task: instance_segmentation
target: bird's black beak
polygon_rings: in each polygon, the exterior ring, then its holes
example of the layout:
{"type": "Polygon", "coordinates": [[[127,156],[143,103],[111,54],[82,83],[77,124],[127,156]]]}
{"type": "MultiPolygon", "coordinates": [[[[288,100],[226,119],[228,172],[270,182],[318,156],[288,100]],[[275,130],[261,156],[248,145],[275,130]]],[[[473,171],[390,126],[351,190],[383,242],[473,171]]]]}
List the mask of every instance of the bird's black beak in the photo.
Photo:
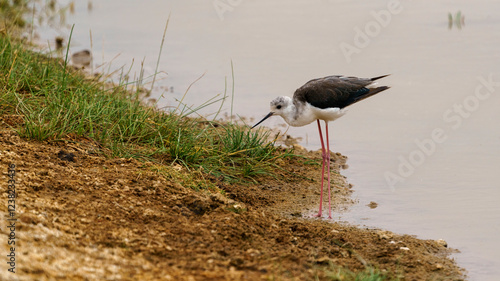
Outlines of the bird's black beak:
{"type": "Polygon", "coordinates": [[[252,127],[250,128],[252,129],[254,128],[270,117],[275,113],[273,112],[271,112],[264,117],[264,118],[252,127]]]}

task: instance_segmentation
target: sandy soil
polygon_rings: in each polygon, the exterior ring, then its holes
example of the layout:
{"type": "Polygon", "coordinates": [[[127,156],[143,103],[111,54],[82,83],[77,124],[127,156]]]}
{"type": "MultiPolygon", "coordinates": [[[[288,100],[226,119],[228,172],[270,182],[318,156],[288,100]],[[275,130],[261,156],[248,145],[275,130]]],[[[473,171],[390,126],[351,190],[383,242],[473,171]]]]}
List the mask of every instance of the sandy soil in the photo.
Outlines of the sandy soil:
{"type": "MultiPolygon", "coordinates": [[[[9,251],[7,221],[7,166],[14,162],[17,194],[16,205],[16,274],[8,272],[6,261],[1,262],[0,279],[5,280],[315,280],[325,280],[329,271],[335,270],[335,265],[347,267],[354,271],[363,270],[367,264],[388,271],[404,280],[463,280],[462,270],[448,257],[449,249],[432,240],[420,240],[408,235],[398,235],[387,231],[358,228],[328,220],[307,217],[316,209],[319,198],[319,165],[304,165],[305,159],[298,157],[280,164],[283,170],[277,178],[263,178],[254,184],[239,185],[222,183],[212,179],[222,192],[196,191],[186,188],[157,172],[159,168],[180,172],[180,167],[159,167],[152,163],[144,163],[131,159],[106,158],[95,153],[100,148],[90,140],[84,139],[41,143],[22,139],[9,126],[18,126],[19,119],[14,116],[2,116],[0,124],[0,186],[2,193],[0,236],[1,254],[4,261],[9,251]]],[[[335,212],[352,203],[349,184],[338,172],[347,159],[339,154],[333,154],[335,212]]],[[[306,157],[320,163],[320,154],[303,152],[306,157]]]]}

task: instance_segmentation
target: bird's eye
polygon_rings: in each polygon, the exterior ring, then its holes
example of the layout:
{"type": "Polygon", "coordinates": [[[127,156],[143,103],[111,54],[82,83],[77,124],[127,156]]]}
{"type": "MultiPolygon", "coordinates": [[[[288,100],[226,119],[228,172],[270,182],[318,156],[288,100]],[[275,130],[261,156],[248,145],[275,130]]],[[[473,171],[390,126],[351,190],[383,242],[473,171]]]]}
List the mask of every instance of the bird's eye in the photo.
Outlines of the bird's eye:
{"type": "Polygon", "coordinates": [[[281,109],[281,107],[283,106],[279,105],[278,104],[277,109],[281,109]]]}

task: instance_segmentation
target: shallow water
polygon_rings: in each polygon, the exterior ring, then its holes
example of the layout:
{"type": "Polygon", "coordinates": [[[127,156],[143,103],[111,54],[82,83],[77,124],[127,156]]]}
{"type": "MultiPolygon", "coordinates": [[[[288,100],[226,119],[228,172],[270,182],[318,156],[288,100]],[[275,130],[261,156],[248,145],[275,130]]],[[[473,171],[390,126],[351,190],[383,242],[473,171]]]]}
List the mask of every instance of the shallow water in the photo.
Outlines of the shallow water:
{"type": "MultiPolygon", "coordinates": [[[[472,280],[496,280],[500,273],[500,242],[497,238],[500,231],[500,174],[500,132],[498,124],[500,117],[500,51],[500,2],[491,0],[469,1],[336,1],[238,1],[218,0],[192,4],[187,1],[122,1],[94,1],[91,10],[84,1],[77,1],[74,14],[67,15],[67,24],[75,24],[72,40],[72,53],[90,47],[90,29],[92,34],[94,65],[98,72],[130,65],[134,58],[133,71],[138,71],[142,60],[146,76],[154,73],[165,23],[170,14],[159,70],[168,73],[155,82],[154,96],[161,107],[177,106],[175,99],[181,99],[188,86],[205,72],[205,76],[191,87],[184,101],[188,105],[197,105],[224,92],[226,77],[228,96],[232,89],[231,60],[234,66],[234,90],[233,113],[246,117],[261,118],[268,112],[269,101],[279,95],[292,95],[295,89],[310,79],[333,74],[342,74],[369,77],[392,73],[390,77],[380,80],[380,85],[390,85],[391,89],[353,106],[346,116],[330,124],[331,149],[349,157],[349,168],[343,172],[354,186],[354,195],[360,202],[347,213],[337,215],[336,219],[397,232],[414,234],[427,239],[445,239],[451,247],[460,249],[461,253],[453,256],[467,270],[472,280]],[[465,25],[448,27],[448,12],[455,14],[459,9],[465,17],[465,25]],[[374,210],[365,205],[372,201],[379,203],[374,210]]],[[[301,128],[289,128],[288,134],[302,138],[304,146],[310,149],[320,148],[316,126],[312,124],[301,128]]],[[[41,28],[42,40],[52,40],[55,35],[69,36],[69,27],[55,29],[41,28]]],[[[272,118],[263,125],[274,126],[284,123],[280,118],[272,118]]],[[[218,110],[219,104],[201,110],[202,114],[212,114],[218,110]]],[[[230,112],[230,100],[223,107],[224,112],[230,112]]]]}

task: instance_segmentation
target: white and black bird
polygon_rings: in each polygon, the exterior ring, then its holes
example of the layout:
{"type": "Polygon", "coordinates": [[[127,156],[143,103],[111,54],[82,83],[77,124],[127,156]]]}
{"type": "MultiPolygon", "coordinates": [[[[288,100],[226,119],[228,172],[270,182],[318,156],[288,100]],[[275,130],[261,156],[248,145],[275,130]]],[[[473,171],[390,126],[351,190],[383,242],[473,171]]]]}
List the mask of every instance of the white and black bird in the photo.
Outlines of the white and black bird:
{"type": "Polygon", "coordinates": [[[327,167],[328,199],[329,205],[329,214],[328,218],[331,218],[330,164],[330,155],[328,129],[328,122],[333,121],[342,116],[346,113],[346,108],[350,105],[374,95],[389,88],[388,86],[382,86],[376,87],[375,81],[389,75],[385,75],[372,78],[365,78],[349,77],[337,75],[310,80],[295,91],[293,98],[286,96],[280,96],[270,102],[271,112],[251,128],[254,128],[268,118],[275,115],[281,116],[289,125],[299,127],[317,121],[322,147],[322,165],[321,188],[319,210],[317,217],[322,217],[323,188],[325,167],[327,167]],[[321,129],[320,120],[325,120],[326,136],[326,147],[323,139],[323,135],[321,129]]]}

